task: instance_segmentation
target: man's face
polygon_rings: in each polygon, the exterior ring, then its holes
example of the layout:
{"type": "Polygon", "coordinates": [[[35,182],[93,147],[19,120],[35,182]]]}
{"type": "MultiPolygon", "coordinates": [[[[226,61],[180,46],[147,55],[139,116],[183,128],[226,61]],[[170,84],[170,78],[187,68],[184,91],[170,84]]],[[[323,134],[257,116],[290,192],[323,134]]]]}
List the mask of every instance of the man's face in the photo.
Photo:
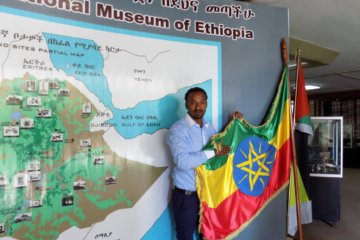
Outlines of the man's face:
{"type": "Polygon", "coordinates": [[[206,97],[204,93],[200,91],[196,92],[190,93],[187,99],[186,103],[186,107],[188,111],[188,113],[197,123],[201,124],[202,120],[203,117],[206,111],[207,105],[207,101],[206,97]]]}

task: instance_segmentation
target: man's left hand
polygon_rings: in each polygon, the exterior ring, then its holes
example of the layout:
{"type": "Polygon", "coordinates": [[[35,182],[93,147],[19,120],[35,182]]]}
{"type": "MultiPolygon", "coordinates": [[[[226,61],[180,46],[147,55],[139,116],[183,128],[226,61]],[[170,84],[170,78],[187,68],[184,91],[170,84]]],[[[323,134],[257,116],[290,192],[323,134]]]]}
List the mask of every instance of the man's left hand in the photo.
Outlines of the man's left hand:
{"type": "Polygon", "coordinates": [[[243,114],[241,112],[237,111],[235,111],[232,116],[233,120],[235,118],[241,119],[243,116],[243,114]]]}
{"type": "Polygon", "coordinates": [[[221,146],[221,148],[215,150],[215,155],[217,156],[221,156],[228,155],[230,153],[231,149],[231,147],[226,145],[225,146],[221,146]]]}

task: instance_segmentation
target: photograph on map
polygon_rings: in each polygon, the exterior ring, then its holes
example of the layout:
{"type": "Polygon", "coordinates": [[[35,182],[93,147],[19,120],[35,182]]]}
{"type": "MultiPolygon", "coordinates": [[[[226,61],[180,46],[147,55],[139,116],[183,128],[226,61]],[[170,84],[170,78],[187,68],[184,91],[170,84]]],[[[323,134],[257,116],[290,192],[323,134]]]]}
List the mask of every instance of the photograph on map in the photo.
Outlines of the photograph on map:
{"type": "Polygon", "coordinates": [[[95,156],[94,161],[94,165],[100,165],[104,164],[105,160],[104,156],[95,156]]]}
{"type": "Polygon", "coordinates": [[[55,132],[53,134],[52,132],[51,138],[51,142],[62,142],[63,140],[63,133],[55,132]]]}
{"type": "Polygon", "coordinates": [[[17,222],[30,221],[32,218],[32,214],[30,213],[20,213],[15,216],[14,220],[15,224],[17,222]]]}
{"type": "Polygon", "coordinates": [[[111,177],[106,177],[105,180],[105,184],[107,185],[112,184],[116,184],[116,177],[114,176],[109,176],[111,177]]]}
{"type": "Polygon", "coordinates": [[[6,104],[9,105],[21,105],[22,103],[23,98],[22,96],[14,95],[9,95],[6,99],[6,104]]]}
{"type": "Polygon", "coordinates": [[[74,197],[72,196],[64,196],[62,199],[62,206],[69,206],[74,204],[74,197]]]}
{"type": "Polygon", "coordinates": [[[91,147],[91,139],[81,139],[80,142],[80,147],[91,147]]]}
{"type": "Polygon", "coordinates": [[[52,116],[52,112],[51,109],[47,109],[39,108],[37,112],[37,117],[42,118],[50,118],[52,116]]]}
{"type": "Polygon", "coordinates": [[[31,96],[33,97],[28,97],[27,100],[27,106],[41,106],[41,97],[39,96],[31,96]]]}
{"type": "Polygon", "coordinates": [[[43,204],[43,203],[42,199],[38,199],[40,200],[30,200],[30,207],[33,208],[41,207],[43,204]]]}
{"type": "Polygon", "coordinates": [[[36,82],[34,81],[28,80],[26,81],[25,82],[25,87],[26,91],[31,92],[37,91],[36,90],[36,82]]]}
{"type": "Polygon", "coordinates": [[[73,185],[73,189],[76,190],[81,190],[85,189],[85,185],[86,185],[85,181],[80,179],[80,180],[74,182],[73,185]]]}
{"type": "Polygon", "coordinates": [[[20,136],[20,133],[19,126],[4,126],[3,129],[3,136],[6,137],[16,137],[20,136]]]}
{"type": "Polygon", "coordinates": [[[41,179],[41,171],[32,171],[28,173],[29,179],[27,179],[31,182],[34,182],[42,180],[41,179]]]}
{"type": "Polygon", "coordinates": [[[24,118],[20,119],[20,128],[27,129],[28,129],[34,128],[34,119],[27,118],[24,118]]]}
{"type": "Polygon", "coordinates": [[[39,160],[35,160],[28,163],[28,171],[36,171],[41,169],[40,166],[40,162],[39,160]]]}

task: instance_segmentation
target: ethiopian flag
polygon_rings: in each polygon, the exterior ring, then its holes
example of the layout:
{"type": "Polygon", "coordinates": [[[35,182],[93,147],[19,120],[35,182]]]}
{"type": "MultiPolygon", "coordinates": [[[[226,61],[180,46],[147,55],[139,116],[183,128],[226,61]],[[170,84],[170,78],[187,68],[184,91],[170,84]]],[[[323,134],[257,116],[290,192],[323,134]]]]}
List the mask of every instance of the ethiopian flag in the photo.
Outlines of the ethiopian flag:
{"type": "Polygon", "coordinates": [[[288,84],[288,68],[285,67],[273,102],[262,125],[254,126],[243,119],[235,119],[231,121],[223,132],[215,135],[205,149],[219,148],[223,145],[230,145],[234,151],[227,156],[221,156],[212,158],[202,165],[196,168],[197,176],[197,191],[201,203],[200,222],[199,229],[206,239],[218,239],[231,238],[235,236],[246,227],[279,192],[288,186],[289,181],[290,165],[292,154],[290,122],[290,98],[288,84]]]}

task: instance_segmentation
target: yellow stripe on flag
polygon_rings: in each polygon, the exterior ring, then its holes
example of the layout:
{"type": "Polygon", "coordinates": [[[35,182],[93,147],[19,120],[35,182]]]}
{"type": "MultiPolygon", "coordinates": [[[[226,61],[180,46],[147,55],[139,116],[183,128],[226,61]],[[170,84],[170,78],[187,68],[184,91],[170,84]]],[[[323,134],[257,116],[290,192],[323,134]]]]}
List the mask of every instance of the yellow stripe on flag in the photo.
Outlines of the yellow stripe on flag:
{"type": "Polygon", "coordinates": [[[287,99],[284,105],[283,113],[282,118],[278,127],[278,131],[273,139],[269,141],[269,145],[270,144],[274,146],[278,149],[282,148],[281,147],[285,142],[287,140],[290,138],[290,101],[291,100],[287,99]]]}
{"type": "Polygon", "coordinates": [[[204,199],[210,208],[216,208],[219,204],[233,193],[238,189],[233,179],[233,162],[234,154],[230,154],[226,163],[220,168],[213,171],[207,171],[205,165],[197,168],[198,177],[202,176],[205,177],[200,180],[205,186],[201,186],[202,188],[203,199],[204,199]],[[221,183],[225,186],[220,186],[221,183]]]}

